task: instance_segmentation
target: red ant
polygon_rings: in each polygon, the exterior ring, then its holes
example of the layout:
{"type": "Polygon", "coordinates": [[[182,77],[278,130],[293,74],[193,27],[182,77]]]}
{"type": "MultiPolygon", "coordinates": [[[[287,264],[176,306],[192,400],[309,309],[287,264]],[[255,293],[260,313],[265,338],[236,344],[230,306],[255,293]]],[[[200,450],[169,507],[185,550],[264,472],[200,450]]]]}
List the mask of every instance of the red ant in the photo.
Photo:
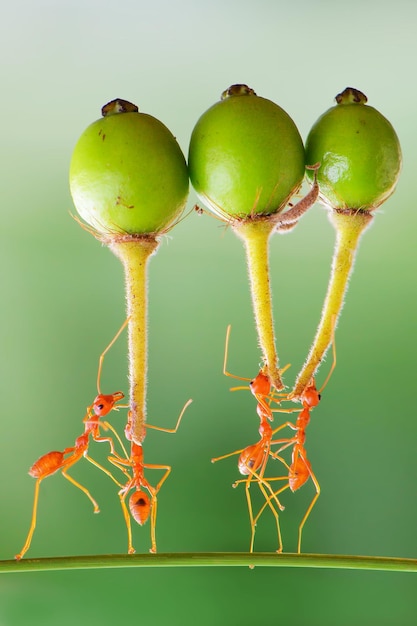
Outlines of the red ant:
{"type": "Polygon", "coordinates": [[[303,405],[302,411],[298,414],[295,426],[296,435],[292,452],[292,461],[288,476],[289,486],[292,492],[294,492],[304,485],[310,476],[313,482],[316,492],[299,526],[297,550],[300,554],[303,528],[320,494],[320,486],[316,477],[312,470],[311,465],[307,457],[307,453],[304,446],[306,437],[305,431],[310,421],[310,415],[311,409],[318,405],[320,398],[320,392],[317,392],[314,377],[301,396],[301,401],[303,405]]]}
{"type": "MultiPolygon", "coordinates": [[[[276,399],[278,394],[271,395],[271,384],[269,378],[262,368],[253,380],[231,374],[227,369],[228,346],[230,337],[231,325],[227,327],[223,368],[224,375],[240,380],[249,381],[249,388],[257,400],[257,412],[260,419],[259,433],[261,437],[258,442],[243,449],[235,451],[219,457],[213,458],[212,463],[240,453],[238,463],[239,472],[248,478],[234,482],[234,487],[241,482],[245,482],[246,488],[246,496],[252,533],[250,547],[250,551],[253,551],[255,527],[250,491],[250,486],[252,482],[256,481],[266,501],[265,506],[269,506],[276,520],[278,539],[278,552],[282,552],[282,541],[278,513],[270,500],[274,499],[279,510],[284,509],[277,497],[288,485],[278,492],[273,492],[268,479],[264,478],[265,469],[269,456],[276,458],[281,458],[271,451],[271,445],[285,442],[289,440],[273,441],[273,436],[287,425],[285,424],[273,430],[269,422],[273,420],[273,414],[267,400],[276,399]]],[[[275,411],[288,412],[298,411],[300,409],[275,409],[275,411]]],[[[280,459],[288,470],[289,466],[285,463],[284,459],[280,459]]],[[[232,391],[239,389],[247,387],[233,387],[232,391]]],[[[281,480],[286,480],[287,476],[283,476],[281,480]]],[[[281,373],[290,366],[286,366],[281,373]]]]}
{"type": "MultiPolygon", "coordinates": [[[[320,495],[320,485],[311,467],[311,464],[307,457],[307,452],[305,448],[306,433],[306,429],[310,421],[311,410],[319,404],[321,397],[321,393],[326,386],[333,372],[336,365],[336,353],[334,340],[333,336],[333,364],[320,390],[317,391],[314,376],[303,392],[300,398],[303,407],[297,417],[296,423],[287,422],[282,426],[288,426],[296,432],[295,436],[287,441],[276,453],[271,454],[282,461],[282,458],[278,455],[289,446],[293,445],[291,465],[290,464],[288,475],[288,486],[293,493],[304,485],[311,476],[316,492],[299,526],[297,550],[299,554],[301,551],[302,534],[304,526],[308,518],[320,495]]],[[[272,496],[270,496],[253,521],[255,526],[267,504],[270,504],[272,496]]],[[[278,496],[285,488],[285,487],[273,493],[278,496]]]]}
{"type": "MultiPolygon", "coordinates": [[[[239,471],[246,479],[237,481],[233,484],[234,488],[242,481],[246,486],[246,496],[252,533],[250,551],[253,551],[255,532],[252,503],[249,489],[252,482],[256,481],[266,501],[266,506],[270,507],[276,521],[278,538],[278,552],[282,552],[282,541],[278,513],[270,500],[274,499],[281,512],[284,508],[276,496],[289,486],[288,485],[274,494],[268,479],[263,478],[269,456],[280,458],[271,451],[271,445],[288,441],[288,439],[273,441],[272,437],[280,430],[285,427],[285,424],[275,429],[272,428],[269,422],[273,420],[272,410],[266,400],[276,399],[279,394],[271,395],[271,383],[263,368],[258,373],[256,377],[252,379],[246,378],[232,374],[227,370],[227,360],[231,326],[227,326],[223,366],[223,374],[232,378],[249,381],[249,389],[258,401],[257,412],[260,419],[259,432],[261,437],[258,442],[243,449],[234,451],[219,457],[212,459],[212,463],[227,458],[236,454],[240,454],[238,464],[239,471]]],[[[274,409],[278,411],[286,412],[298,411],[298,409],[274,409]]],[[[232,387],[231,390],[244,389],[248,387],[232,387]]],[[[280,459],[288,470],[289,468],[284,459],[280,459]]],[[[289,367],[288,365],[279,372],[281,373],[289,367]]],[[[287,476],[283,476],[281,480],[286,480],[287,476]]]]}
{"type": "Polygon", "coordinates": [[[96,442],[109,442],[111,454],[117,454],[114,448],[114,443],[112,437],[100,437],[100,428],[110,429],[119,441],[123,450],[127,454],[119,437],[111,425],[107,421],[99,422],[100,418],[106,415],[112,410],[117,410],[123,406],[115,404],[125,396],[121,391],[106,396],[100,392],[100,383],[101,371],[104,357],[122,332],[130,319],[127,319],[100,357],[99,362],[97,381],[98,394],[91,405],[87,409],[87,413],[83,420],[85,425],[83,434],[76,439],[74,446],[67,448],[63,451],[52,451],[40,457],[30,468],[29,475],[36,478],[34,498],[31,522],[28,534],[22,550],[14,557],[19,561],[29,549],[36,526],[37,509],[40,485],[43,480],[60,470],[63,476],[82,491],[89,498],[93,505],[95,514],[99,512],[99,506],[86,487],[79,483],[67,473],[68,469],[83,457],[107,474],[117,484],[121,486],[111,473],[88,455],[89,439],[90,435],[96,442]]]}
{"type": "MultiPolygon", "coordinates": [[[[132,516],[141,527],[150,517],[151,531],[151,553],[157,553],[156,538],[157,495],[170,473],[172,468],[168,465],[144,464],[143,445],[135,442],[131,434],[131,415],[129,411],[128,422],[125,431],[126,438],[131,442],[131,452],[130,457],[125,459],[112,451],[113,456],[108,457],[109,461],[123,472],[128,478],[127,483],[119,490],[119,496],[127,529],[128,539],[128,554],[136,553],[132,541],[131,521],[125,500],[130,490],[136,489],[129,499],[129,508],[132,516]],[[144,476],[144,469],[154,469],[165,470],[164,474],[156,486],[152,486],[144,476]],[[132,470],[132,477],[125,468],[129,466],[132,470]]],[[[185,404],[178,418],[177,423],[174,429],[168,429],[147,424],[143,427],[170,433],[176,433],[187,407],[192,403],[191,398],[185,404]]]]}
{"type": "MultiPolygon", "coordinates": [[[[278,491],[274,492],[269,483],[271,479],[263,477],[269,457],[280,460],[289,471],[289,467],[283,459],[271,451],[271,445],[280,444],[288,441],[289,439],[273,440],[273,436],[288,424],[286,423],[273,430],[269,422],[273,420],[272,409],[264,402],[258,402],[257,411],[260,421],[259,432],[261,437],[258,442],[247,447],[212,459],[212,463],[240,453],[238,463],[239,472],[248,478],[236,481],[232,486],[235,487],[242,482],[244,482],[251,528],[250,552],[253,552],[256,522],[259,516],[254,520],[250,489],[251,483],[256,481],[266,501],[262,511],[269,506],[275,518],[277,528],[278,544],[278,552],[282,552],[283,547],[278,513],[272,503],[273,499],[281,512],[285,508],[278,499],[278,495],[287,488],[288,484],[278,491]]],[[[283,412],[297,411],[300,409],[274,409],[283,412]]],[[[287,476],[283,476],[272,480],[287,480],[287,476]]],[[[257,381],[255,377],[254,386],[257,381]]]]}
{"type": "MultiPolygon", "coordinates": [[[[310,420],[310,410],[319,404],[320,395],[316,388],[313,378],[301,398],[303,409],[299,412],[295,425],[290,422],[286,422],[283,426],[288,426],[296,431],[296,435],[290,439],[275,453],[270,453],[276,458],[282,461],[279,453],[289,446],[293,445],[291,464],[288,469],[288,484],[276,492],[274,492],[276,496],[288,487],[294,492],[304,485],[310,476],[314,484],[316,492],[299,526],[297,553],[301,553],[301,543],[303,527],[313,508],[320,494],[320,487],[317,479],[311,468],[311,464],[308,459],[305,445],[306,434],[305,432],[310,420]]],[[[271,503],[271,495],[267,500],[253,521],[255,527],[267,504],[271,503]]]]}

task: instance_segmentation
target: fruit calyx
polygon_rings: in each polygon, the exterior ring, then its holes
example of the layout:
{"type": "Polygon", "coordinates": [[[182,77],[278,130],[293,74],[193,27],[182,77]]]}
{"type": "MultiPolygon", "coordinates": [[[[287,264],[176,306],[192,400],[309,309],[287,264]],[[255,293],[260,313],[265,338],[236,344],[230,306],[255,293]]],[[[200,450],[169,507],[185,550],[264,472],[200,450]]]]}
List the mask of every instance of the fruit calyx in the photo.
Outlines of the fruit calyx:
{"type": "Polygon", "coordinates": [[[367,100],[367,96],[360,91],[356,89],[351,87],[346,87],[344,91],[336,95],[335,99],[338,105],[357,104],[366,104],[368,99],[367,100]]]}

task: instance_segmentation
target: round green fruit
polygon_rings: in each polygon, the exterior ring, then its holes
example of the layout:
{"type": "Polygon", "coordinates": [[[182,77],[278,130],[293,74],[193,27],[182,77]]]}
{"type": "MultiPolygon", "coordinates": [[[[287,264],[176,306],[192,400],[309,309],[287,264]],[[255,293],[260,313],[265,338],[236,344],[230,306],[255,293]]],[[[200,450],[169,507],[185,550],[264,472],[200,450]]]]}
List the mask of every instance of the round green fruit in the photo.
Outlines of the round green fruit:
{"type": "Polygon", "coordinates": [[[80,137],[73,153],[70,168],[70,188],[74,203],[80,216],[100,235],[107,235],[113,233],[136,235],[155,233],[165,230],[176,220],[186,204],[189,186],[187,169],[183,153],[171,132],[156,118],[138,111],[137,106],[122,100],[115,100],[104,106],[102,112],[104,117],[91,124],[80,137]]]}
{"type": "MultiPolygon", "coordinates": [[[[393,193],[400,174],[402,158],[399,140],[390,122],[374,108],[366,105],[367,99],[365,95],[352,88],[347,88],[336,97],[337,105],[325,112],[316,122],[310,132],[306,144],[306,163],[321,163],[317,173],[321,202],[335,209],[373,210],[381,204],[393,193]]],[[[313,174],[307,171],[307,176],[312,180],[313,174]]]]}
{"type": "Polygon", "coordinates": [[[214,105],[200,117],[192,133],[189,150],[189,171],[192,184],[204,204],[226,221],[249,218],[255,215],[270,215],[281,211],[294,193],[300,188],[304,175],[304,149],[301,137],[293,121],[285,111],[270,100],[258,96],[247,85],[234,85],[223,93],[222,100],[214,105]]]}

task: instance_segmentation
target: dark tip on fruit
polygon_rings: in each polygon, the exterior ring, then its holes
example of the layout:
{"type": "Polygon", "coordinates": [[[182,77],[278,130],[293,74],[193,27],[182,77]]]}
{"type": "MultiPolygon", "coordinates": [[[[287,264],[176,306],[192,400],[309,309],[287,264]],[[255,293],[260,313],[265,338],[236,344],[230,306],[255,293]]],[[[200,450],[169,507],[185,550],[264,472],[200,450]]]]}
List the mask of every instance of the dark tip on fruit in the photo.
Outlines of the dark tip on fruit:
{"type": "Polygon", "coordinates": [[[367,96],[360,91],[356,89],[351,87],[346,87],[344,91],[338,94],[335,98],[337,104],[353,104],[351,103],[360,104],[367,104],[367,96]]]}
{"type": "Polygon", "coordinates": [[[225,100],[229,97],[236,96],[245,96],[252,95],[256,96],[256,92],[247,85],[243,84],[236,84],[229,87],[229,88],[222,92],[221,96],[221,100],[225,100]]]}
{"type": "Polygon", "coordinates": [[[103,117],[111,115],[120,113],[135,112],[139,111],[138,107],[134,104],[133,104],[128,101],[121,99],[116,99],[109,102],[102,107],[101,112],[103,117]]]}

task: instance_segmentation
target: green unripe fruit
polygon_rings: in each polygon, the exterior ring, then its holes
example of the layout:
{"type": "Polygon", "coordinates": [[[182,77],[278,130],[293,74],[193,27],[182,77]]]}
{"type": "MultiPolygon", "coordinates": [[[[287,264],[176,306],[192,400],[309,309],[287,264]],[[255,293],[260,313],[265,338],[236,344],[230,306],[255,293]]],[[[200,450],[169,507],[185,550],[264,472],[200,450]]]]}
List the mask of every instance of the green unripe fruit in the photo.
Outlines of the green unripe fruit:
{"type": "Polygon", "coordinates": [[[270,100],[259,97],[247,85],[234,85],[223,93],[222,100],[214,105],[200,117],[192,133],[189,151],[189,169],[191,182],[202,201],[214,212],[225,220],[250,218],[256,215],[268,215],[282,211],[291,196],[300,188],[304,175],[304,149],[301,137],[293,121],[284,110],[270,100]]]}
{"type": "MultiPolygon", "coordinates": [[[[337,104],[322,115],[314,125],[309,134],[306,144],[306,155],[307,163],[320,162],[320,167],[317,175],[320,191],[320,197],[323,203],[335,209],[373,210],[381,204],[393,193],[400,174],[402,158],[399,140],[390,122],[375,109],[366,105],[367,99],[361,92],[351,88],[347,88],[336,97],[337,104]]],[[[312,180],[312,173],[306,173],[312,180]]]]}
{"type": "Polygon", "coordinates": [[[100,235],[106,236],[112,233],[135,235],[157,233],[165,230],[176,220],[186,204],[189,184],[186,163],[181,150],[173,135],[160,121],[149,115],[139,112],[136,106],[122,100],[115,100],[103,107],[102,112],[104,117],[91,124],[80,137],[73,152],[70,169],[70,188],[74,203],[80,216],[100,235]]]}

